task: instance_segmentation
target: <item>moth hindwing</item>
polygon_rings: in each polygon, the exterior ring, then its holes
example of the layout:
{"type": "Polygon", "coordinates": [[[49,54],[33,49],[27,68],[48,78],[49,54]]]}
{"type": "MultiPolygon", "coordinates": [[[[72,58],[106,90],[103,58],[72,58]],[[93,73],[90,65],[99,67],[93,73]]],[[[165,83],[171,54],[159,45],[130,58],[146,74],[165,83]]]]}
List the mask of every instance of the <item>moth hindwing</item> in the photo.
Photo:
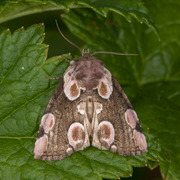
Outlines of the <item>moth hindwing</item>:
{"type": "Polygon", "coordinates": [[[90,145],[90,139],[92,139],[92,145],[100,149],[109,150],[118,154],[132,156],[140,154],[147,151],[147,145],[145,136],[143,135],[141,126],[138,117],[131,104],[118,82],[104,66],[102,61],[88,53],[84,53],[83,56],[76,60],[71,62],[62,79],[50,99],[42,119],[35,144],[34,152],[34,156],[36,159],[49,160],[59,160],[64,158],[79,150],[82,150],[90,145]]]}

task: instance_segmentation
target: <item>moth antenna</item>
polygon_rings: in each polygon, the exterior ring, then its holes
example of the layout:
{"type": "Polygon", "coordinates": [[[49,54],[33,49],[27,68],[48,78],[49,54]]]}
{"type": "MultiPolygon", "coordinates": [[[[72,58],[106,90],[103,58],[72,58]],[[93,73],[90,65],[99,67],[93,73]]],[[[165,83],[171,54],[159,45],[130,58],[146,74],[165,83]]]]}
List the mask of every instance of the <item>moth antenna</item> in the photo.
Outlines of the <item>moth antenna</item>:
{"type": "Polygon", "coordinates": [[[56,24],[57,27],[59,32],[64,39],[72,45],[80,50],[81,54],[83,54],[83,50],[78,46],[72,42],[67,38],[65,36],[60,29],[58,24],[57,20],[55,20],[56,24]]]}
{"type": "Polygon", "coordinates": [[[126,54],[113,52],[108,52],[98,51],[100,52],[95,52],[91,54],[92,56],[96,54],[109,54],[122,55],[139,55],[137,54],[126,54]]]}

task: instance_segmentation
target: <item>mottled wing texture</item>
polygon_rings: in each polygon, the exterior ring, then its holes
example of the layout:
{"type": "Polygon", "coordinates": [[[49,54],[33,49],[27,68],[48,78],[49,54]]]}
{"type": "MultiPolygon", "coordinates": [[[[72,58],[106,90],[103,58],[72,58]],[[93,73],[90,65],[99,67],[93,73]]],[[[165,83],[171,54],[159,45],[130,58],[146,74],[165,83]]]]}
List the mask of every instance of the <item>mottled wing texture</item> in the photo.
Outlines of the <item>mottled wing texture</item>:
{"type": "MultiPolygon", "coordinates": [[[[103,105],[102,111],[98,116],[98,122],[101,123],[102,121],[106,122],[110,122],[112,125],[112,130],[114,126],[114,141],[112,141],[111,147],[102,147],[95,145],[96,146],[101,149],[108,149],[121,155],[130,156],[139,155],[142,153],[147,151],[147,146],[145,137],[142,133],[142,129],[136,114],[130,102],[121,87],[117,80],[113,77],[112,76],[113,91],[109,99],[108,100],[102,99],[103,98],[97,100],[103,105]]],[[[108,130],[106,134],[106,128],[104,128],[104,132],[102,128],[102,133],[97,135],[99,136],[97,137],[104,136],[106,139],[105,135],[109,133],[109,131],[108,130]]]]}
{"type": "Polygon", "coordinates": [[[64,84],[63,80],[61,80],[50,99],[46,109],[44,115],[41,120],[41,124],[38,133],[34,151],[34,157],[37,159],[46,160],[50,161],[51,160],[60,160],[64,158],[73,153],[73,149],[70,147],[67,134],[69,128],[71,124],[75,123],[73,122],[78,122],[83,124],[83,118],[81,118],[77,111],[77,106],[78,100],[76,101],[72,101],[68,100],[64,93],[63,88],[63,84],[64,84]],[[54,122],[53,121],[52,123],[50,119],[52,115],[52,117],[54,122]]]}
{"type": "Polygon", "coordinates": [[[146,139],[144,135],[136,113],[127,97],[118,82],[104,66],[103,62],[87,53],[75,61],[72,61],[69,67],[65,72],[63,80],[62,79],[51,97],[41,121],[34,150],[34,156],[36,159],[49,160],[59,160],[69,156],[76,151],[83,149],[90,145],[90,141],[92,138],[92,145],[100,149],[109,150],[117,153],[121,155],[138,155],[147,151],[147,146],[146,139]]]}

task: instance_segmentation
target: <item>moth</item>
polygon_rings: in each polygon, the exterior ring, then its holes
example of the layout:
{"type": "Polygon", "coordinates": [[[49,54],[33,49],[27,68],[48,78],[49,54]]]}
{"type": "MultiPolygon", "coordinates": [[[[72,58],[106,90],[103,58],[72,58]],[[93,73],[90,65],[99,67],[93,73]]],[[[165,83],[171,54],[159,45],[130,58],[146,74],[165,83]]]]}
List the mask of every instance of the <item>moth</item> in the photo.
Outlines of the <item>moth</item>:
{"type": "Polygon", "coordinates": [[[82,150],[91,145],[100,149],[107,150],[126,156],[132,156],[139,155],[144,152],[147,152],[147,146],[146,139],[143,133],[138,117],[125,93],[116,79],[112,75],[109,70],[105,68],[103,62],[94,56],[88,52],[84,52],[76,45],[82,51],[82,56],[79,58],[70,62],[70,65],[63,76],[50,99],[41,121],[34,150],[34,158],[38,159],[51,161],[52,160],[60,160],[71,155],[72,154],[77,151],[82,150]]]}

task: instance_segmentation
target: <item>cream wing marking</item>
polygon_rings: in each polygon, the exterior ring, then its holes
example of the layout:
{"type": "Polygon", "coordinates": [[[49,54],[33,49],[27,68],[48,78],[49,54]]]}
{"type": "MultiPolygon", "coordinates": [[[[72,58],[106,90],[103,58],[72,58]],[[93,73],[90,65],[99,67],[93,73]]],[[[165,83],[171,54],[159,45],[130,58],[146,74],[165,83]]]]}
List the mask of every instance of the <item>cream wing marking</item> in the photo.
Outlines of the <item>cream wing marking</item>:
{"type": "Polygon", "coordinates": [[[84,116],[84,127],[85,137],[84,144],[82,148],[82,149],[90,145],[89,138],[89,133],[91,130],[91,124],[89,122],[87,115],[86,108],[86,104],[85,102],[81,102],[77,107],[77,109],[79,113],[80,114],[84,116]]]}
{"type": "Polygon", "coordinates": [[[112,81],[112,76],[110,72],[105,68],[104,69],[105,73],[102,79],[99,80],[98,92],[101,97],[105,99],[109,99],[110,95],[111,95],[113,90],[112,81]]]}
{"type": "Polygon", "coordinates": [[[114,141],[115,133],[113,125],[108,121],[102,121],[98,126],[98,136],[100,143],[101,141],[102,147],[102,148],[109,149],[111,145],[114,141]]]}
{"type": "Polygon", "coordinates": [[[39,159],[47,149],[48,143],[48,137],[45,133],[43,136],[37,139],[35,143],[34,154],[34,158],[39,159]]]}
{"type": "Polygon", "coordinates": [[[37,139],[35,143],[34,153],[34,157],[38,159],[40,158],[47,149],[48,145],[48,135],[54,126],[55,122],[55,118],[53,114],[52,113],[48,113],[44,115],[43,116],[41,120],[40,129],[41,132],[37,132],[40,133],[40,137],[38,138],[37,139]]]}
{"type": "MultiPolygon", "coordinates": [[[[79,80],[75,79],[74,69],[75,68],[70,66],[65,73],[64,78],[64,92],[67,98],[72,101],[80,97],[80,94],[81,90],[86,90],[86,89],[83,84],[81,80],[79,80]]],[[[100,96],[104,99],[109,99],[110,95],[111,95],[113,90],[112,81],[112,76],[110,72],[105,68],[104,69],[104,74],[102,78],[98,80],[98,86],[93,88],[93,89],[97,89],[100,96]]]]}
{"type": "MultiPolygon", "coordinates": [[[[69,128],[68,133],[68,137],[69,143],[73,148],[76,151],[84,148],[83,147],[83,146],[85,138],[85,131],[84,127],[81,123],[77,122],[76,122],[72,124],[71,125],[69,128]]],[[[68,154],[69,153],[69,149],[67,149],[68,154]]]]}
{"type": "Polygon", "coordinates": [[[93,140],[92,145],[100,149],[109,150],[109,148],[112,152],[116,152],[117,151],[117,147],[115,145],[111,145],[113,144],[115,135],[115,131],[113,125],[108,121],[101,121],[99,124],[98,116],[103,110],[103,105],[97,102],[94,102],[94,111],[92,124],[93,130],[93,140]]]}
{"type": "Polygon", "coordinates": [[[135,111],[131,109],[127,109],[125,113],[125,119],[127,123],[130,127],[134,129],[136,126],[136,124],[139,120],[135,111]]]}
{"type": "Polygon", "coordinates": [[[100,147],[101,145],[100,141],[99,143],[98,132],[98,126],[99,124],[97,116],[103,109],[103,108],[102,104],[98,103],[99,102],[94,102],[94,110],[92,123],[93,133],[93,138],[92,145],[96,147],[100,147]]]}
{"type": "MultiPolygon", "coordinates": [[[[70,66],[69,67],[66,71],[64,75],[64,92],[67,98],[72,101],[76,99],[80,96],[80,88],[78,86],[78,81],[74,79],[73,74],[74,68],[70,66]]],[[[73,66],[73,63],[72,64],[73,66]]]]}
{"type": "Polygon", "coordinates": [[[143,134],[139,132],[135,129],[133,131],[133,135],[135,142],[136,146],[138,146],[141,151],[146,152],[147,152],[147,144],[146,139],[144,135],[145,134],[143,134]]]}
{"type": "Polygon", "coordinates": [[[43,128],[45,133],[48,133],[53,127],[55,123],[55,118],[53,114],[52,113],[48,113],[44,115],[43,116],[41,120],[41,124],[40,124],[43,128]]]}
{"type": "Polygon", "coordinates": [[[127,109],[125,113],[125,119],[127,123],[133,130],[133,136],[135,143],[136,147],[137,145],[141,151],[146,152],[147,152],[147,144],[146,139],[143,133],[140,132],[135,129],[137,124],[138,122],[139,124],[139,120],[135,111],[131,109],[127,109]]]}

